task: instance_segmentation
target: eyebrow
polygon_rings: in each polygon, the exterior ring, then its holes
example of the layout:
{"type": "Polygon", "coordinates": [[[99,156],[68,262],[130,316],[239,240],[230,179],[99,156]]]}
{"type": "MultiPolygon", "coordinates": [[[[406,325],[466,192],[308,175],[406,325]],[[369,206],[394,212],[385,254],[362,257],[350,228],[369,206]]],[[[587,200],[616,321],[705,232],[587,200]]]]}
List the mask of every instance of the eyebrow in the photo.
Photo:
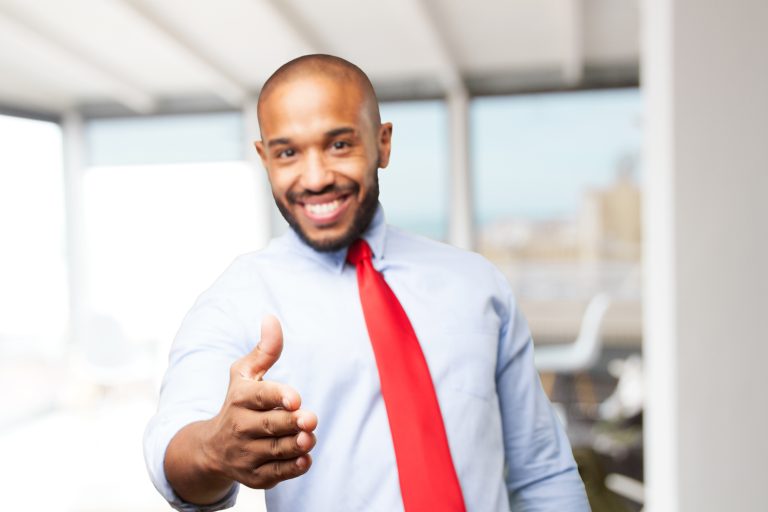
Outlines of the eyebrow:
{"type": "MultiPolygon", "coordinates": [[[[340,127],[328,131],[324,134],[326,138],[332,138],[336,137],[340,135],[351,134],[356,134],[357,130],[352,127],[340,127]]],[[[286,137],[279,138],[271,139],[267,142],[267,147],[271,147],[279,145],[288,145],[291,143],[291,139],[286,137]]]]}
{"type": "Polygon", "coordinates": [[[290,144],[290,139],[288,138],[275,138],[277,139],[272,139],[267,142],[267,146],[270,147],[278,145],[286,145],[290,144]]]}
{"type": "Polygon", "coordinates": [[[356,134],[356,130],[351,127],[340,127],[326,132],[326,137],[331,138],[341,135],[348,134],[356,134]]]}

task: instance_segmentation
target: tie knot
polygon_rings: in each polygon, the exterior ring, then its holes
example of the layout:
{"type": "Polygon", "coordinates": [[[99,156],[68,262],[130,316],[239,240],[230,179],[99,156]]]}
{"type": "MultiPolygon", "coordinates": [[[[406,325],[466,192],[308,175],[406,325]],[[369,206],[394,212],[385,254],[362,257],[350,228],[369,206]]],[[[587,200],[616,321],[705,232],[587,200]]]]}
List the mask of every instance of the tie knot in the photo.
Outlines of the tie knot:
{"type": "Polygon", "coordinates": [[[372,253],[370,247],[364,239],[358,239],[349,246],[346,259],[349,263],[356,266],[364,261],[371,261],[372,253]]]}

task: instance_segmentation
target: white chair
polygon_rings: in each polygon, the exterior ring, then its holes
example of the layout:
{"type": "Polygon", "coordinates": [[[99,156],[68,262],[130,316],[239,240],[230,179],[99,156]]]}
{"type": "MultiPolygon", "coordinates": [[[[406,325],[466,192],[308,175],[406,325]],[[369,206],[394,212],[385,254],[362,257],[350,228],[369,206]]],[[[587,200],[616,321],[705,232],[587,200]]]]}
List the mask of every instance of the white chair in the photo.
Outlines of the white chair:
{"type": "Polygon", "coordinates": [[[588,304],[581,322],[579,333],[575,341],[569,344],[537,347],[534,352],[535,366],[541,372],[566,373],[577,373],[589,370],[596,364],[600,356],[602,349],[601,327],[606,313],[612,301],[611,296],[607,293],[599,293],[592,298],[588,304]]]}

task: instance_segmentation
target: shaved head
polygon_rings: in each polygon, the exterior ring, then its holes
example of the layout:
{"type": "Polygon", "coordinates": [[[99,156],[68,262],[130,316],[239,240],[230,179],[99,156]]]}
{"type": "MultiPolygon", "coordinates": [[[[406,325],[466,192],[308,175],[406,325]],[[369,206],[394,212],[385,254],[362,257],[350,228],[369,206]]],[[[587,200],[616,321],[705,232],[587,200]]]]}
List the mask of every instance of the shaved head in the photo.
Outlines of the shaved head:
{"type": "Polygon", "coordinates": [[[312,54],[299,57],[286,63],[279,68],[267,79],[262,88],[259,96],[257,108],[259,120],[261,125],[263,108],[273,92],[281,87],[298,79],[323,78],[340,83],[354,84],[356,88],[362,96],[364,103],[364,107],[371,123],[372,128],[377,129],[381,123],[378,101],[374,89],[368,76],[356,65],[339,57],[323,54],[312,54]]]}
{"type": "Polygon", "coordinates": [[[331,55],[307,55],[293,60],[280,67],[264,84],[258,102],[258,115],[262,140],[254,142],[268,175],[273,196],[282,215],[302,240],[317,251],[335,251],[344,248],[361,235],[375,214],[378,204],[378,170],[388,166],[391,145],[392,123],[381,123],[377,99],[370,81],[362,70],[346,60],[331,55]]]}

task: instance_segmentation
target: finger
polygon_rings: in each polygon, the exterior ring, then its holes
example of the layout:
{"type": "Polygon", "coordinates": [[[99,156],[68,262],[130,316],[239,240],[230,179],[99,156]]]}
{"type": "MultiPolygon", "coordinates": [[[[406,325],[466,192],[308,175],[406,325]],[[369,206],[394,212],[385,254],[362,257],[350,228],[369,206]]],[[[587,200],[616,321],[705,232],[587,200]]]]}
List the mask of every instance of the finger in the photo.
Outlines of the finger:
{"type": "Polygon", "coordinates": [[[235,405],[256,411],[267,411],[278,408],[283,408],[289,411],[294,411],[301,405],[301,396],[292,388],[284,384],[270,381],[253,381],[251,382],[243,381],[236,386],[233,386],[232,393],[232,400],[235,405]]]}
{"type": "Polygon", "coordinates": [[[248,424],[244,429],[246,434],[253,438],[273,437],[277,437],[295,434],[303,430],[298,425],[298,421],[302,416],[296,412],[292,412],[280,409],[272,409],[274,410],[262,411],[248,417],[248,424]]]}
{"type": "Polygon", "coordinates": [[[262,319],[261,328],[261,339],[250,353],[243,357],[239,362],[238,369],[241,376],[248,379],[260,380],[279,358],[283,347],[283,338],[281,326],[278,319],[273,315],[267,315],[262,319]]]}
{"type": "Polygon", "coordinates": [[[250,442],[246,445],[246,449],[255,455],[255,460],[262,464],[272,461],[294,459],[311,451],[314,447],[316,443],[316,437],[312,434],[303,431],[296,435],[258,439],[250,442]]]}
{"type": "Polygon", "coordinates": [[[310,432],[314,431],[317,427],[318,421],[316,414],[310,411],[300,410],[296,412],[298,416],[297,421],[297,426],[302,430],[306,432],[310,432]]]}
{"type": "Polygon", "coordinates": [[[271,488],[280,482],[300,476],[308,471],[312,462],[311,456],[308,454],[292,459],[269,462],[255,468],[252,472],[252,480],[256,483],[255,487],[271,488]]]}

